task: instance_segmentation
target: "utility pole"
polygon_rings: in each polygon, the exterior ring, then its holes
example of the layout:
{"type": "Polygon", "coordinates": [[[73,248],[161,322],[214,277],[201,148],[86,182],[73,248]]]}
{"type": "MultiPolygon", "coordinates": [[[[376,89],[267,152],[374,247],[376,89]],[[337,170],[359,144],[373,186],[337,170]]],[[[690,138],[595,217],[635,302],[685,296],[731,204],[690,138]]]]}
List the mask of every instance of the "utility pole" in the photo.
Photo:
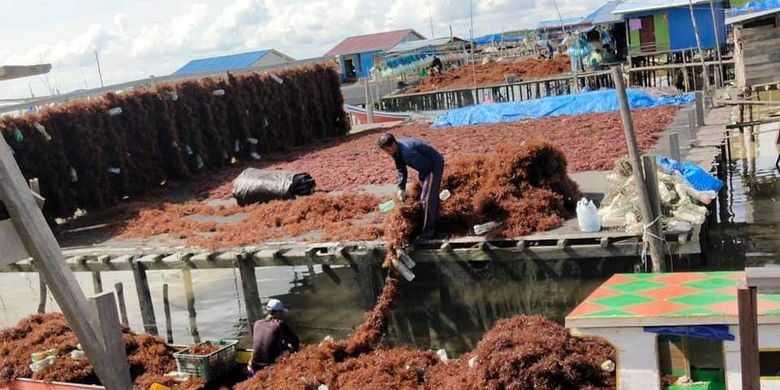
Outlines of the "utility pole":
{"type": "Polygon", "coordinates": [[[643,174],[643,167],[634,131],[633,122],[627,97],[621,68],[617,66],[612,68],[612,76],[620,108],[629,155],[640,204],[642,219],[644,239],[649,247],[653,272],[664,272],[664,254],[662,242],[663,238],[660,222],[654,215],[653,207],[649,195],[647,183],[643,174]]]}
{"type": "Polygon", "coordinates": [[[473,0],[469,0],[470,8],[470,38],[471,52],[470,54],[472,66],[472,70],[474,87],[475,101],[476,103],[477,85],[476,66],[475,62],[474,53],[474,19],[473,0]]]}
{"type": "Polygon", "coordinates": [[[96,50],[94,50],[95,57],[100,81],[101,88],[104,87],[104,84],[101,69],[99,60],[98,51],[96,50]]]}
{"type": "Polygon", "coordinates": [[[715,11],[714,0],[709,0],[710,9],[715,36],[716,46],[716,58],[718,62],[718,81],[716,85],[721,88],[724,84],[724,72],[722,58],[721,54],[720,35],[720,30],[717,21],[715,11]]]}
{"type": "Polygon", "coordinates": [[[697,23],[694,11],[693,0],[688,0],[689,4],[689,8],[695,37],[700,58],[703,69],[703,90],[704,94],[709,95],[709,72],[705,60],[698,31],[697,23]]]}
{"type": "Polygon", "coordinates": [[[433,39],[435,38],[434,29],[432,21],[431,13],[430,9],[430,5],[428,5],[429,22],[431,33],[431,39],[433,39]]]}

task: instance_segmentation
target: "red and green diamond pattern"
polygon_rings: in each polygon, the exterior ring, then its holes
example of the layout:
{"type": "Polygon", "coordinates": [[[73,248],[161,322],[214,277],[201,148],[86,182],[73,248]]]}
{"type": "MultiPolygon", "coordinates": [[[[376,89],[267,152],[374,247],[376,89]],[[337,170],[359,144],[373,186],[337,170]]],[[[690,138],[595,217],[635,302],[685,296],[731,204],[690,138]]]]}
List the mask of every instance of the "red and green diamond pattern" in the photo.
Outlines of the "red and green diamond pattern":
{"type": "MultiPolygon", "coordinates": [[[[673,318],[680,317],[695,318],[737,316],[737,283],[744,278],[744,272],[738,271],[728,272],[659,273],[641,274],[615,274],[600,286],[567,316],[567,320],[624,318],[629,319],[673,318]]],[[[780,294],[758,294],[758,315],[780,315],[780,294]]],[[[651,321],[646,321],[644,325],[652,325],[651,321]]]]}

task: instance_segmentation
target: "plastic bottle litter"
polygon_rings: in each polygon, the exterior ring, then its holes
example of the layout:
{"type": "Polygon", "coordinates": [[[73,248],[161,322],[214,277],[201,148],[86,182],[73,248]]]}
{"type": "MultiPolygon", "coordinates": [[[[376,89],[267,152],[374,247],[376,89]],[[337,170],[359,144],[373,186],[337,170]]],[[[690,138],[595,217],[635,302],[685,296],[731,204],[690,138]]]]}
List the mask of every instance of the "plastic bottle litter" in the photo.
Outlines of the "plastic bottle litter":
{"type": "Polygon", "coordinates": [[[446,364],[449,360],[448,355],[445,349],[438,349],[436,353],[441,361],[446,364]]]}
{"type": "Polygon", "coordinates": [[[254,152],[253,151],[250,155],[254,160],[258,160],[258,162],[261,158],[261,157],[258,153],[254,152]]]}
{"type": "Polygon", "coordinates": [[[441,191],[439,195],[439,199],[442,201],[445,201],[451,197],[451,193],[449,190],[445,189],[446,190],[441,191]]]}
{"type": "Polygon", "coordinates": [[[395,203],[393,199],[390,200],[385,202],[379,205],[379,209],[381,213],[387,213],[391,211],[394,207],[395,203]]]}
{"type": "Polygon", "coordinates": [[[601,365],[602,370],[606,372],[613,372],[615,369],[615,363],[611,360],[605,360],[601,365]]]}
{"type": "Polygon", "coordinates": [[[483,235],[495,229],[501,225],[497,222],[493,221],[482,224],[474,225],[473,228],[475,234],[478,235],[483,235]]]}
{"type": "Polygon", "coordinates": [[[590,200],[583,197],[578,203],[576,209],[579,227],[582,232],[596,232],[601,230],[601,225],[595,204],[590,200]]]}
{"type": "Polygon", "coordinates": [[[56,356],[49,356],[41,360],[34,362],[33,363],[29,365],[31,371],[33,372],[37,372],[51,365],[56,360],[56,356]]]}
{"type": "Polygon", "coordinates": [[[225,90],[223,89],[217,89],[213,91],[212,90],[212,95],[217,96],[224,96],[225,94],[225,90]]]}
{"type": "Polygon", "coordinates": [[[108,172],[113,174],[117,175],[121,173],[121,169],[117,167],[109,167],[108,172]]]}
{"type": "Polygon", "coordinates": [[[115,107],[108,110],[108,114],[111,116],[115,116],[121,114],[123,112],[121,107],[115,107]]]}
{"type": "Polygon", "coordinates": [[[71,359],[77,360],[86,358],[85,357],[85,353],[84,351],[76,350],[72,350],[70,354],[71,359]]]}

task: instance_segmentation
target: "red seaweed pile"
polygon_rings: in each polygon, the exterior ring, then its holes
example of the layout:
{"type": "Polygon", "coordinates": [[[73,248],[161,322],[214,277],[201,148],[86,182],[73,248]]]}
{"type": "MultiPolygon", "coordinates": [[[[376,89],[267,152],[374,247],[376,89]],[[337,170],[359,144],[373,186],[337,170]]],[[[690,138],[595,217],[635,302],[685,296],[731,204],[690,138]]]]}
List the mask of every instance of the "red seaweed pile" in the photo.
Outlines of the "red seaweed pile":
{"type": "Polygon", "coordinates": [[[241,207],[237,206],[211,206],[193,201],[181,204],[167,203],[159,206],[140,204],[130,214],[127,221],[117,232],[126,237],[149,237],[161,234],[167,234],[178,239],[186,239],[189,245],[205,248],[226,248],[259,243],[268,239],[284,239],[296,237],[305,240],[301,235],[318,231],[322,234],[313,236],[313,240],[352,240],[365,238],[369,239],[381,236],[381,222],[377,221],[378,215],[370,216],[380,202],[378,198],[364,193],[350,193],[341,195],[316,194],[291,200],[281,200],[241,207]],[[234,216],[241,219],[231,223],[218,223],[218,218],[209,222],[208,217],[228,217],[234,216]],[[355,221],[367,215],[369,219],[360,224],[355,221]]]}
{"type": "Polygon", "coordinates": [[[172,180],[188,180],[215,169],[232,166],[239,161],[254,161],[257,155],[272,151],[283,151],[322,139],[346,135],[350,127],[344,112],[338,76],[332,68],[320,64],[268,74],[248,73],[159,85],[152,88],[140,88],[45,108],[31,114],[0,119],[0,132],[14,152],[14,156],[25,178],[39,178],[42,195],[47,199],[43,212],[49,219],[70,217],[78,209],[98,211],[114,205],[126,197],[135,197],[172,180]]]}
{"type": "MultiPolygon", "coordinates": [[[[393,129],[392,133],[398,138],[405,137],[420,138],[441,152],[448,162],[465,155],[493,153],[499,147],[509,142],[518,142],[532,138],[543,138],[559,147],[566,156],[570,173],[594,170],[612,170],[615,160],[628,154],[623,135],[623,127],[619,112],[545,118],[516,122],[437,129],[432,129],[426,124],[407,125],[393,129]]],[[[309,173],[316,179],[318,191],[344,190],[367,184],[387,184],[395,182],[395,172],[392,160],[375,146],[379,132],[369,131],[308,145],[290,152],[264,155],[263,162],[251,165],[265,169],[277,169],[309,173]]],[[[652,147],[679,110],[677,106],[664,106],[655,108],[632,110],[638,147],[643,152],[652,147]]],[[[219,199],[231,197],[232,181],[241,170],[237,169],[233,172],[216,176],[204,183],[201,191],[205,197],[219,199]]]]}
{"type": "Polygon", "coordinates": [[[601,366],[607,359],[615,363],[616,355],[614,348],[601,339],[572,337],[567,329],[539,316],[518,316],[499,321],[483,338],[472,351],[453,362],[437,365],[428,373],[426,387],[430,389],[569,389],[615,389],[615,372],[604,371],[601,366]]]}
{"type": "MultiPolygon", "coordinates": [[[[100,383],[88,359],[73,359],[68,354],[77,349],[78,341],[61,312],[33,315],[22,320],[14,327],[0,330],[0,387],[5,385],[17,378],[29,378],[46,381],[60,381],[76,383],[94,384],[100,383]],[[29,366],[32,353],[45,351],[51,349],[58,349],[58,358],[51,365],[33,374],[29,366]]],[[[162,339],[146,334],[136,334],[123,327],[123,339],[125,343],[131,375],[135,385],[140,388],[147,388],[155,382],[173,386],[178,389],[197,389],[204,385],[200,380],[190,380],[183,383],[175,383],[163,377],[166,373],[177,370],[173,355],[174,349],[166,344],[162,339]]]]}
{"type": "Polygon", "coordinates": [[[205,356],[215,352],[219,350],[219,346],[214,345],[210,343],[202,343],[198,344],[192,345],[189,348],[188,353],[192,355],[201,356],[205,356]]]}
{"type": "MultiPolygon", "coordinates": [[[[525,235],[535,231],[545,231],[562,225],[565,219],[573,215],[580,195],[577,184],[567,176],[567,160],[563,153],[551,143],[540,139],[532,139],[524,142],[505,145],[493,154],[466,156],[447,163],[440,188],[449,190],[452,194],[450,198],[441,203],[437,234],[460,236],[474,234],[470,230],[473,225],[493,221],[501,223],[499,227],[489,233],[493,236],[514,237],[525,235]]],[[[386,224],[385,235],[388,250],[384,265],[388,267],[395,255],[396,249],[404,248],[419,232],[419,223],[422,219],[422,208],[418,201],[419,187],[411,190],[412,194],[402,206],[393,210],[386,224]]]]}
{"type": "Polygon", "coordinates": [[[403,347],[393,348],[382,347],[360,354],[343,357],[332,354],[328,343],[324,342],[318,346],[308,346],[299,352],[282,358],[275,364],[258,372],[253,378],[236,386],[236,390],[265,389],[294,390],[314,390],[323,384],[332,389],[455,389],[615,389],[615,373],[604,371],[600,366],[607,360],[615,361],[615,350],[600,339],[572,337],[564,327],[537,316],[516,316],[499,322],[483,337],[474,350],[453,361],[443,363],[434,352],[403,347]]]}
{"type": "Polygon", "coordinates": [[[565,55],[555,56],[552,61],[534,58],[525,58],[513,61],[509,60],[476,65],[474,70],[470,64],[446,70],[441,74],[432,74],[421,80],[418,85],[407,90],[407,93],[425,92],[448,89],[467,88],[474,87],[474,72],[476,72],[477,82],[479,86],[502,84],[506,82],[505,77],[508,73],[516,75],[517,81],[555,76],[571,70],[569,57],[565,55]]]}

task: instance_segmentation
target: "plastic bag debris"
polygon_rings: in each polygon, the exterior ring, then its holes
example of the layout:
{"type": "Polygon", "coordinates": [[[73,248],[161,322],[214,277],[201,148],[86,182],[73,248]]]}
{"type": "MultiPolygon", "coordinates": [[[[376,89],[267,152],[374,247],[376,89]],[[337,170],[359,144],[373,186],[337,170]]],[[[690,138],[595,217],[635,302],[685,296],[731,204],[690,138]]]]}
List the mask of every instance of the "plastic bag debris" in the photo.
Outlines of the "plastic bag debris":
{"type": "Polygon", "coordinates": [[[592,201],[585,198],[582,198],[577,204],[576,210],[579,228],[583,232],[596,232],[601,230],[601,226],[596,206],[592,201]]]}
{"type": "Polygon", "coordinates": [[[297,196],[303,196],[312,194],[316,186],[315,180],[308,173],[298,173],[276,170],[263,170],[252,168],[248,168],[241,173],[233,182],[233,196],[241,206],[249,204],[279,199],[291,199],[297,196]]]}
{"type": "MultiPolygon", "coordinates": [[[[696,189],[679,169],[684,169],[685,165],[670,159],[659,159],[658,184],[658,193],[661,205],[661,213],[660,220],[667,231],[676,232],[687,232],[692,230],[695,225],[701,225],[705,220],[708,213],[707,207],[717,196],[717,192],[713,190],[702,190],[696,189]]],[[[638,195],[630,165],[621,160],[609,175],[610,189],[599,210],[598,215],[602,228],[619,228],[633,234],[641,234],[643,228],[646,223],[641,217],[638,195]]]]}

